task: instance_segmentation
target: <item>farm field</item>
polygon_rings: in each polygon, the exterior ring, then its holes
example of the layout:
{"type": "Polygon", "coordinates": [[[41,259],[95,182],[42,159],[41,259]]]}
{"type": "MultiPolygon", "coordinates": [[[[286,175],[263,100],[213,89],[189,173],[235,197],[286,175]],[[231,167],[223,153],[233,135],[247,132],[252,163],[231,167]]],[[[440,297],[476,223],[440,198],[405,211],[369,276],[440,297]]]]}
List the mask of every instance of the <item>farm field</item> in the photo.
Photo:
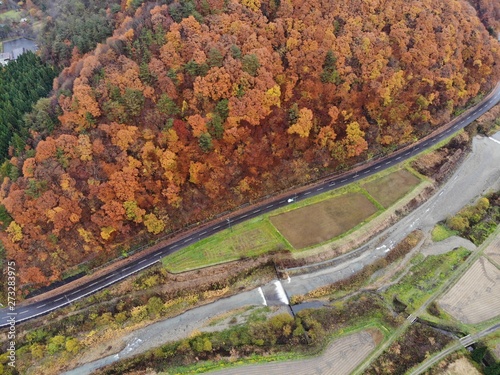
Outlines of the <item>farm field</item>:
{"type": "Polygon", "coordinates": [[[500,267],[500,237],[499,235],[496,239],[495,238],[491,244],[484,250],[484,254],[494,263],[499,267],[500,267]]]}
{"type": "Polygon", "coordinates": [[[438,300],[438,305],[455,318],[466,324],[476,324],[494,318],[500,314],[500,270],[485,258],[481,256],[462,277],[449,291],[449,292],[438,300]]]}
{"type": "Polygon", "coordinates": [[[436,374],[443,375],[457,375],[461,374],[466,375],[482,375],[466,357],[462,357],[457,359],[450,363],[446,364],[447,360],[444,361],[435,367],[443,369],[436,374]]]}
{"type": "Polygon", "coordinates": [[[214,372],[214,375],[261,374],[278,375],[288,373],[293,369],[293,375],[349,375],[364,359],[375,348],[376,344],[372,336],[369,331],[362,331],[342,337],[333,341],[323,353],[319,357],[296,361],[289,361],[256,365],[245,366],[241,369],[235,368],[214,372]]]}
{"type": "MultiPolygon", "coordinates": [[[[298,249],[327,241],[348,231],[362,223],[366,219],[383,210],[382,206],[357,184],[353,184],[343,188],[307,199],[293,204],[288,211],[272,216],[266,215],[234,226],[231,231],[225,230],[195,244],[189,246],[163,259],[164,266],[171,272],[180,272],[236,260],[241,258],[254,256],[278,249],[290,249],[294,247],[298,249]],[[317,212],[321,212],[323,216],[318,216],[317,212]]],[[[385,184],[390,184],[394,179],[391,175],[413,175],[405,170],[396,170],[389,173],[385,172],[379,176],[371,176],[367,181],[380,187],[379,179],[383,179],[385,184]]],[[[387,189],[391,189],[391,185],[387,185],[387,189]]]]}
{"type": "Polygon", "coordinates": [[[233,226],[232,230],[225,230],[217,234],[163,258],[163,265],[171,272],[180,272],[215,264],[239,259],[244,256],[249,257],[254,256],[285,247],[285,241],[268,221],[254,219],[249,224],[233,226]]]}
{"type": "Polygon", "coordinates": [[[359,192],[354,193],[349,193],[281,214],[270,217],[272,223],[279,231],[291,244],[294,248],[299,249],[318,244],[333,238],[352,229],[378,211],[377,207],[364,195],[359,192]]]}
{"type": "Polygon", "coordinates": [[[404,168],[384,176],[360,185],[371,195],[371,196],[385,208],[389,207],[407,194],[420,183],[420,179],[404,168]]]}

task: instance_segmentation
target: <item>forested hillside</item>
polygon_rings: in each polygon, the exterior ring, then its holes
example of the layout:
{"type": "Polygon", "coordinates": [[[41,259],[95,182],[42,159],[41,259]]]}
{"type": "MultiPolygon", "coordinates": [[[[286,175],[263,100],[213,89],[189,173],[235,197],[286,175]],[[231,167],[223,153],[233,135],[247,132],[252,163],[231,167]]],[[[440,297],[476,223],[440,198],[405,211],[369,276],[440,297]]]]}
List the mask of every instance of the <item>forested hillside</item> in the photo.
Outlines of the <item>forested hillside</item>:
{"type": "Polygon", "coordinates": [[[23,285],[38,286],[59,278],[63,270],[87,260],[112,258],[132,236],[146,232],[157,234],[168,232],[273,192],[308,181],[414,141],[450,119],[458,108],[495,85],[499,76],[499,45],[488,33],[472,6],[464,0],[356,1],[203,0],[174,2],[167,6],[146,3],[131,17],[126,17],[107,41],[82,58],[75,58],[54,83],[57,93],[52,102],[60,107],[60,126],[49,136],[34,134],[31,151],[10,161],[23,175],[15,181],[5,176],[0,193],[0,199],[13,220],[0,235],[9,256],[17,260],[23,285]]]}

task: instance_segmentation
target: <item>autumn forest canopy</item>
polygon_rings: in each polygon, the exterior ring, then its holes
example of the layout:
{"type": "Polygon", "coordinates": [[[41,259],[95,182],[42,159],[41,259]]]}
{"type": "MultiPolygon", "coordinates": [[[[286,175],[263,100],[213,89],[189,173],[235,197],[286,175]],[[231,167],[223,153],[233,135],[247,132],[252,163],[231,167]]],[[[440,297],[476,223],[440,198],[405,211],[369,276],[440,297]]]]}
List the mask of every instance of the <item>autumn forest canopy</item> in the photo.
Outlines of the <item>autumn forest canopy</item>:
{"type": "MultiPolygon", "coordinates": [[[[115,33],[84,56],[78,49],[64,52],[69,64],[54,81],[54,95],[42,103],[48,112],[58,114],[57,124],[48,130],[38,124],[36,115],[31,117],[32,129],[24,151],[11,158],[2,172],[0,216],[4,229],[0,235],[9,257],[17,260],[22,283],[32,288],[61,278],[64,270],[90,260],[104,262],[126,249],[130,238],[146,234],[150,236],[171,232],[252,200],[348,167],[371,157],[386,154],[407,143],[413,142],[450,120],[457,110],[495,85],[499,77],[500,47],[470,4],[462,0],[315,1],[281,0],[190,0],[165,4],[131,1],[123,2],[120,12],[114,5],[115,33]],[[15,168],[19,175],[6,173],[15,168]]],[[[498,21],[493,14],[490,25],[498,21]]]]}

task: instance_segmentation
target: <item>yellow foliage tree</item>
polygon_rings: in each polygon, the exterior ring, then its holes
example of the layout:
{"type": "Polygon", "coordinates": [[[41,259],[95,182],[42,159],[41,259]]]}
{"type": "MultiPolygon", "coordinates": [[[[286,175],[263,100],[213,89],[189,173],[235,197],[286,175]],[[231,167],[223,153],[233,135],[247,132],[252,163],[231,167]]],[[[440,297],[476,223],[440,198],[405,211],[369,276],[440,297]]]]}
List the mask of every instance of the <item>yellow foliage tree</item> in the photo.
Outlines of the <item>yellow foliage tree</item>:
{"type": "Polygon", "coordinates": [[[127,219],[132,220],[137,223],[141,223],[143,219],[143,217],[146,211],[143,209],[139,208],[136,202],[134,201],[126,201],[122,204],[126,212],[127,219]]]}
{"type": "Polygon", "coordinates": [[[105,240],[106,240],[110,239],[112,233],[116,231],[112,226],[109,226],[101,228],[101,237],[105,240]]]}
{"type": "Polygon", "coordinates": [[[242,0],[242,4],[249,8],[250,9],[256,12],[259,11],[261,5],[260,0],[242,0]]]}
{"type": "Polygon", "coordinates": [[[161,232],[165,229],[165,224],[162,220],[157,218],[155,214],[151,213],[144,216],[144,223],[149,233],[157,234],[161,232]]]}
{"type": "Polygon", "coordinates": [[[313,125],[313,114],[311,110],[307,108],[301,108],[299,112],[298,118],[297,122],[288,128],[287,132],[290,134],[296,134],[303,138],[308,137],[313,125]]]}
{"type": "Polygon", "coordinates": [[[198,162],[195,162],[191,161],[190,164],[189,174],[190,176],[190,182],[197,185],[199,184],[201,180],[201,176],[206,169],[206,165],[202,163],[198,162]]]}
{"type": "Polygon", "coordinates": [[[344,144],[346,148],[347,157],[352,157],[360,155],[364,151],[368,148],[368,144],[364,138],[365,134],[360,128],[360,126],[358,122],[355,121],[350,123],[347,127],[347,136],[344,140],[344,144]]]}
{"type": "Polygon", "coordinates": [[[23,237],[22,231],[22,227],[14,221],[12,221],[9,225],[6,231],[9,235],[10,238],[12,242],[16,242],[20,241],[23,237]]]}

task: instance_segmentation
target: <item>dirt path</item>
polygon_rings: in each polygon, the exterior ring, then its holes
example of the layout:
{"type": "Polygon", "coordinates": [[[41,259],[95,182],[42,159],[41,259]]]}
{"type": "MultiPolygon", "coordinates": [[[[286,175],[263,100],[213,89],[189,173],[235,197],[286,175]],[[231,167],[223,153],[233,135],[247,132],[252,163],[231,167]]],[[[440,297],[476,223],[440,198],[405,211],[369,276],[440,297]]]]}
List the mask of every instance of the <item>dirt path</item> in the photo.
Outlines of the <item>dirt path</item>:
{"type": "Polygon", "coordinates": [[[477,246],[470,241],[461,237],[457,236],[452,236],[440,242],[433,242],[424,244],[422,249],[422,253],[426,256],[431,255],[438,255],[446,253],[455,248],[462,247],[472,251],[476,250],[477,246]]]}

